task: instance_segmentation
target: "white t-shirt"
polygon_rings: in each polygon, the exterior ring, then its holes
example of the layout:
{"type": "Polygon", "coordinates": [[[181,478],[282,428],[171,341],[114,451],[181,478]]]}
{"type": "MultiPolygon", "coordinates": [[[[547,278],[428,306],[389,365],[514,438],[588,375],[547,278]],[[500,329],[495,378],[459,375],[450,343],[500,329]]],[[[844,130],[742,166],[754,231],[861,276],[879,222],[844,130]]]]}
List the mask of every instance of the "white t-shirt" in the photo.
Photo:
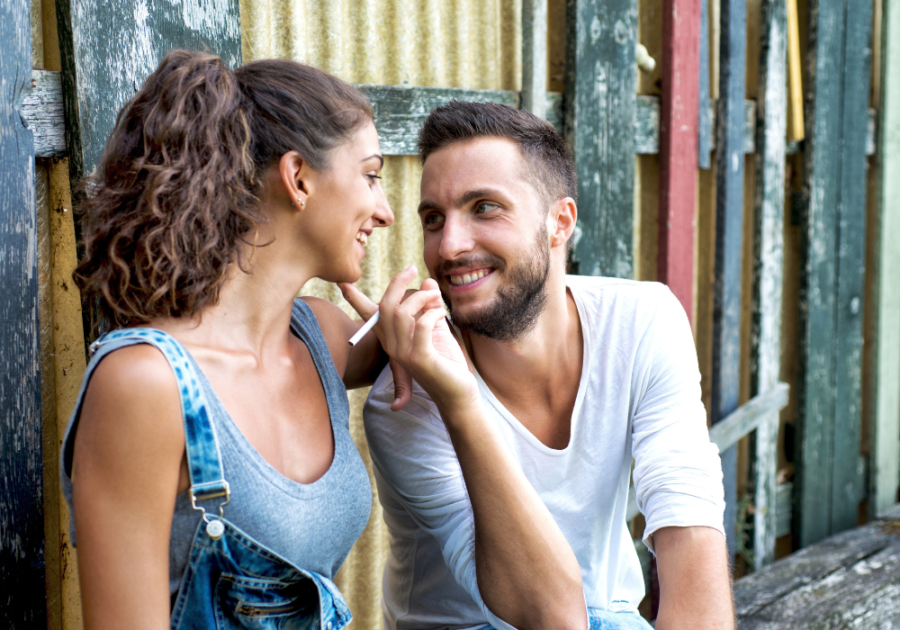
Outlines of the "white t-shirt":
{"type": "MultiPolygon", "coordinates": [[[[569,276],[566,282],[576,303],[583,330],[584,348],[582,374],[572,416],[570,444],[560,451],[545,446],[509,413],[476,373],[489,421],[494,422],[519,465],[555,519],[579,560],[587,606],[612,611],[635,611],[645,593],[641,569],[626,522],[631,457],[637,503],[646,518],[644,543],[652,546],[651,533],[665,526],[709,526],[723,532],[723,494],[721,466],[717,447],[709,442],[695,347],[684,310],[665,285],[608,278],[569,276]]],[[[390,531],[390,549],[383,580],[385,621],[388,629],[473,628],[489,623],[499,629],[511,628],[484,606],[476,581],[473,513],[455,451],[435,405],[416,383],[411,401],[400,413],[389,410],[394,397],[391,371],[387,368],[374,384],[364,410],[365,425],[385,520],[390,531]]]]}

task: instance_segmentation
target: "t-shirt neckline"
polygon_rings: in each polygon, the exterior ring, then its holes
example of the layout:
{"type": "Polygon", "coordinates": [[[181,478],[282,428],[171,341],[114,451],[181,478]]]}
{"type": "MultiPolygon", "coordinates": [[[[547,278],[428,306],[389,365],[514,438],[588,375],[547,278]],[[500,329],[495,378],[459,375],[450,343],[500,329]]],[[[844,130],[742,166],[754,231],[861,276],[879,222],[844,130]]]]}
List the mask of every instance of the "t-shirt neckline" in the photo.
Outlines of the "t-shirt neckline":
{"type": "Polygon", "coordinates": [[[567,277],[566,286],[571,293],[575,302],[582,329],[583,348],[581,372],[577,394],[571,417],[569,443],[562,449],[555,449],[546,445],[531,433],[497,398],[483,379],[477,369],[473,368],[481,393],[494,409],[535,448],[547,455],[561,456],[569,453],[573,445],[586,391],[588,378],[587,374],[590,363],[591,345],[591,335],[582,297],[576,289],[570,285],[567,277]]]}

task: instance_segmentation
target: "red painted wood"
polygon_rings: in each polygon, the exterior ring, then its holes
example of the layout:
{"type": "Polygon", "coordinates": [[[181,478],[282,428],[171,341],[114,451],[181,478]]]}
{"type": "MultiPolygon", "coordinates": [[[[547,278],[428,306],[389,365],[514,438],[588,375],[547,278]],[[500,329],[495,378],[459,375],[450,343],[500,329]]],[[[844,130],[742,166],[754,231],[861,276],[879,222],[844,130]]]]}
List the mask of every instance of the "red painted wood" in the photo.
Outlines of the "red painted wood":
{"type": "Polygon", "coordinates": [[[692,321],[694,257],[694,235],[698,138],[698,94],[699,88],[701,8],[700,0],[664,0],[661,115],[660,126],[660,174],[658,268],[657,279],[667,284],[679,300],[692,321]]]}

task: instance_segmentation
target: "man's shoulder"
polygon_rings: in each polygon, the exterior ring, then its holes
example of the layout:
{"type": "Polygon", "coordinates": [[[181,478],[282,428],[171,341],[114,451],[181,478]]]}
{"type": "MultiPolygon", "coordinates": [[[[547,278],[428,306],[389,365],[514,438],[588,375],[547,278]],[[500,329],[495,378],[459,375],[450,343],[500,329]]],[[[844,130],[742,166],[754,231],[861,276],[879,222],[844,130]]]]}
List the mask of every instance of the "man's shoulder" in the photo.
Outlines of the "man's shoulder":
{"type": "Polygon", "coordinates": [[[629,311],[635,315],[646,314],[651,316],[661,309],[681,308],[668,286],[661,283],[649,281],[640,281],[607,277],[567,275],[566,284],[572,292],[581,301],[588,312],[593,313],[615,310],[619,315],[629,311]]]}

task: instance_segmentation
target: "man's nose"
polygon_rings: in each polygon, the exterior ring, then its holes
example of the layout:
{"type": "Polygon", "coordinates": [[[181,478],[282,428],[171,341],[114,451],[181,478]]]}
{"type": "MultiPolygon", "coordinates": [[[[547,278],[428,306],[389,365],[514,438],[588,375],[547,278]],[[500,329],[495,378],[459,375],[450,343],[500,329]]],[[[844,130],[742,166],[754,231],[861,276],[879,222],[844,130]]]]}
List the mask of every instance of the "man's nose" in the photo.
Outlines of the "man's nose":
{"type": "Polygon", "coordinates": [[[439,251],[441,258],[448,260],[452,260],[472,250],[474,246],[474,241],[469,222],[455,213],[449,213],[445,218],[445,222],[441,232],[441,241],[439,251]]]}

